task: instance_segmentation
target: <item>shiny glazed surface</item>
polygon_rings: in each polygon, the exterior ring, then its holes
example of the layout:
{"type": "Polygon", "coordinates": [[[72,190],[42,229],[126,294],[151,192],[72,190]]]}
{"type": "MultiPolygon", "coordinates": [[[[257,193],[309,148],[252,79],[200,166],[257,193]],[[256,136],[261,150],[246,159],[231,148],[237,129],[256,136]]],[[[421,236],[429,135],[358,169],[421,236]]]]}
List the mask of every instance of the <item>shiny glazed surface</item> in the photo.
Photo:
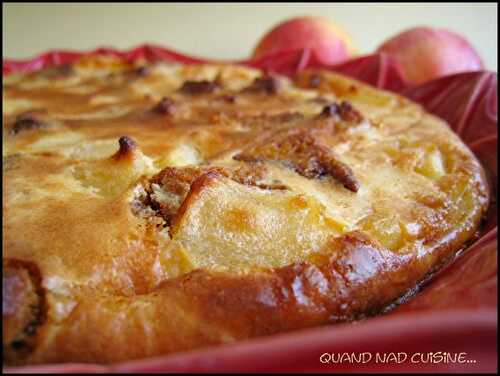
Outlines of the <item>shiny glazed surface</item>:
{"type": "Polygon", "coordinates": [[[481,166],[446,124],[401,97],[380,91],[332,73],[304,72],[296,78],[296,87],[285,79],[262,77],[259,71],[229,66],[190,66],[160,65],[146,69],[107,59],[87,59],[70,68],[41,72],[25,78],[13,78],[4,85],[4,270],[11,271],[7,305],[12,308],[3,320],[12,335],[3,341],[14,362],[92,361],[108,362],[149,356],[320,324],[350,320],[380,311],[449,257],[472,236],[487,205],[487,191],[481,166]],[[34,304],[41,307],[36,314],[23,308],[34,304]],[[342,102],[354,108],[343,112],[342,102]]]}

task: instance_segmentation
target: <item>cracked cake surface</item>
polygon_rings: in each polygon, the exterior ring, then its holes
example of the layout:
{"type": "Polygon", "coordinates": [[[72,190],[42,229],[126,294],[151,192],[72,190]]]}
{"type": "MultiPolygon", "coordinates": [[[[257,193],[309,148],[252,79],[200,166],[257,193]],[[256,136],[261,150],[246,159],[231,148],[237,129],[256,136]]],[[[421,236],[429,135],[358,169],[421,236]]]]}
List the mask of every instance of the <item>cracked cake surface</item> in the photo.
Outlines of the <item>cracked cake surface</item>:
{"type": "Polygon", "coordinates": [[[160,355],[313,326],[358,320],[381,312],[449,260],[476,234],[490,198],[482,167],[446,123],[407,99],[328,71],[304,71],[291,79],[242,66],[129,63],[113,57],[84,57],[73,64],[3,78],[3,362],[10,365],[61,362],[114,362],[160,355]]]}

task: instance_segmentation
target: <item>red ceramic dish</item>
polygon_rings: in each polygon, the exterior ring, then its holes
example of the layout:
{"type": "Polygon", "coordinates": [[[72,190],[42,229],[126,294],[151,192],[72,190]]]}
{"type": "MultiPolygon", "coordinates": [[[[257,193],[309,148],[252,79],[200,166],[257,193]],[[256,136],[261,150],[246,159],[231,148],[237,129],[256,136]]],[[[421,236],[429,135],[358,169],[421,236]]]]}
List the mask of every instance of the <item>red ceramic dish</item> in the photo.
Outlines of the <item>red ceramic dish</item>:
{"type": "MultiPolygon", "coordinates": [[[[336,66],[326,66],[309,50],[283,52],[259,59],[232,62],[291,75],[300,70],[309,67],[330,69],[356,78],[379,88],[396,91],[423,105],[427,110],[446,120],[482,162],[491,182],[492,203],[480,237],[451,264],[432,278],[413,299],[382,316],[355,323],[309,329],[160,357],[104,366],[98,365],[68,364],[4,368],[4,372],[220,372],[254,371],[323,372],[497,372],[497,177],[497,74],[492,72],[463,73],[441,78],[416,87],[407,87],[393,61],[384,55],[370,55],[358,58],[336,66]]],[[[143,58],[149,61],[161,60],[195,64],[210,61],[203,59],[186,56],[164,48],[145,45],[128,51],[101,48],[90,52],[51,51],[27,61],[3,60],[3,74],[26,72],[73,61],[85,54],[109,54],[132,60],[143,58]]]]}

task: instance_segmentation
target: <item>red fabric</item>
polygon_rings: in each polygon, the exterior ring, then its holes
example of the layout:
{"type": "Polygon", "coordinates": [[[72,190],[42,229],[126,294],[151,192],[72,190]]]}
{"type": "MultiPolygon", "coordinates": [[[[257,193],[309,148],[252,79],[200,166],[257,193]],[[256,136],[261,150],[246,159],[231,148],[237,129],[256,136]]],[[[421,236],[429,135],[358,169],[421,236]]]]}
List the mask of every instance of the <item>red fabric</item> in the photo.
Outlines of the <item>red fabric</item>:
{"type": "MultiPolygon", "coordinates": [[[[480,72],[456,74],[431,81],[416,87],[409,87],[403,80],[397,65],[386,55],[368,55],[334,66],[326,66],[309,50],[282,52],[256,60],[245,60],[232,62],[289,75],[306,68],[320,68],[333,70],[361,80],[379,88],[398,92],[421,104],[430,112],[446,120],[477,156],[485,168],[490,181],[493,200],[481,237],[458,257],[454,263],[437,273],[416,297],[386,315],[351,324],[321,327],[244,341],[238,343],[108,366],[72,364],[4,368],[4,372],[211,372],[262,371],[317,372],[497,372],[497,178],[497,74],[490,72],[480,72]],[[319,361],[323,353],[371,353],[372,359],[366,363],[349,362],[324,364],[319,361]],[[423,362],[430,352],[466,353],[465,358],[470,363],[433,363],[423,362]],[[375,362],[376,353],[406,353],[407,360],[400,363],[375,362]]],[[[130,60],[141,58],[151,61],[174,61],[197,64],[209,60],[186,56],[162,47],[144,45],[128,51],[103,48],[88,52],[52,51],[26,61],[3,60],[3,73],[26,72],[73,61],[85,54],[111,54],[130,60]]]]}

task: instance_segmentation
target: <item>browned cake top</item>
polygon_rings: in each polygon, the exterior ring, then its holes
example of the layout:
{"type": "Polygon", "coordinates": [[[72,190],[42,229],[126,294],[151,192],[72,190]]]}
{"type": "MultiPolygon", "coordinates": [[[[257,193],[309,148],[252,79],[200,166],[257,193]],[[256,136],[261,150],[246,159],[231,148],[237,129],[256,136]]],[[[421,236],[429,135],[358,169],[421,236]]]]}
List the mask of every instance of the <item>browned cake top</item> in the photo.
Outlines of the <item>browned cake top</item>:
{"type": "Polygon", "coordinates": [[[75,64],[6,78],[3,89],[3,139],[4,352],[9,363],[60,361],[113,361],[154,355],[307,326],[350,319],[381,310],[454,254],[475,232],[489,200],[482,169],[471,153],[443,122],[407,100],[337,74],[305,71],[293,80],[239,66],[223,65],[131,64],[111,58],[83,58],[75,64]]]}

